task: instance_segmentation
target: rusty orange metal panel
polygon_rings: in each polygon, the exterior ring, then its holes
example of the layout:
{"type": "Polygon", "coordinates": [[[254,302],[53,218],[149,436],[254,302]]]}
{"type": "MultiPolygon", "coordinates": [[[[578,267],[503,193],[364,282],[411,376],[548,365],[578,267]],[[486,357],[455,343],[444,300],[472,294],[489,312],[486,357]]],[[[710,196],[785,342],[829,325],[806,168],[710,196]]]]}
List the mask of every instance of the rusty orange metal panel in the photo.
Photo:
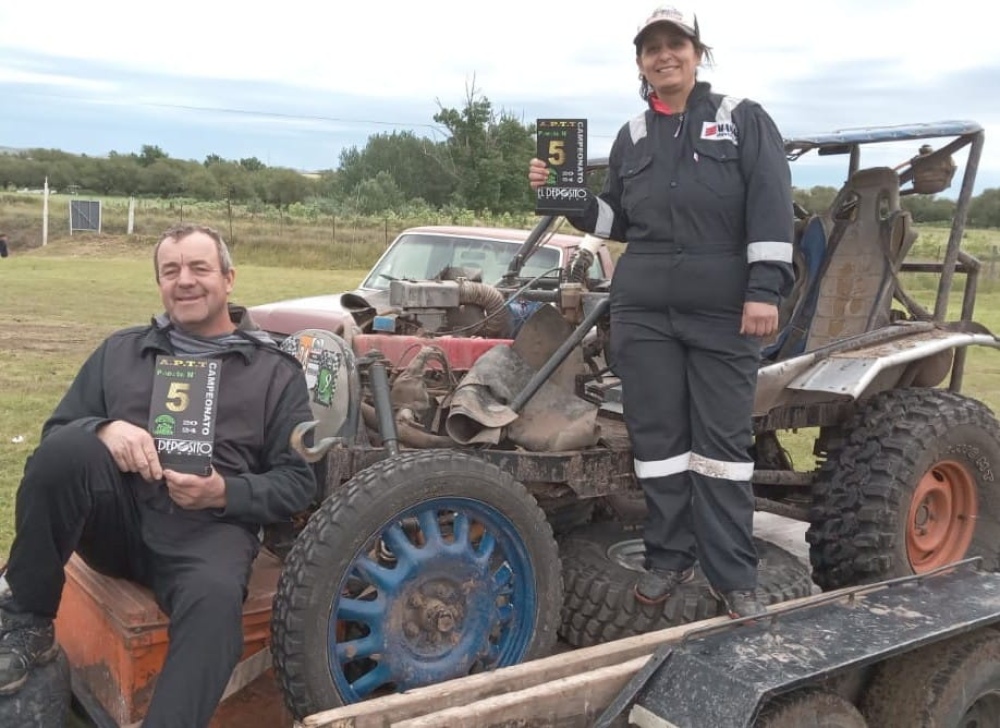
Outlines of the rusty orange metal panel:
{"type": "MultiPolygon", "coordinates": [[[[57,638],[78,675],[112,718],[122,726],[137,722],[144,716],[167,651],[167,617],[158,609],[150,591],[128,581],[106,577],[92,570],[75,554],[66,565],[66,584],[56,623],[57,638]]],[[[245,648],[243,658],[269,647],[271,607],[281,564],[270,552],[262,551],[254,565],[243,615],[245,648]]],[[[214,728],[247,723],[223,721],[224,713],[243,713],[226,706],[244,706],[255,711],[267,710],[274,700],[282,702],[272,686],[261,680],[252,693],[259,696],[256,703],[240,692],[226,700],[212,724],[214,728]]]]}

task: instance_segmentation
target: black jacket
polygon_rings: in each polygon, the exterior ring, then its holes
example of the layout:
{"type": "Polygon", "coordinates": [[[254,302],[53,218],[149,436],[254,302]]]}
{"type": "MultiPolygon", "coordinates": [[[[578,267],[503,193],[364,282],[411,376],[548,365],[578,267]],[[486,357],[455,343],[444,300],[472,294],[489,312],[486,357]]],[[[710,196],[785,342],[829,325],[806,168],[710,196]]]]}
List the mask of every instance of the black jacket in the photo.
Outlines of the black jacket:
{"type": "MultiPolygon", "coordinates": [[[[306,382],[298,362],[275,347],[245,334],[246,341],[218,356],[222,360],[217,407],[213,467],[225,478],[227,507],[223,510],[186,511],[190,517],[238,522],[255,531],[258,525],[284,520],[305,509],[316,495],[316,480],[310,467],[289,446],[290,431],[300,422],[312,419],[306,382]]],[[[42,439],[64,425],[94,430],[111,420],[123,420],[147,429],[156,355],[173,353],[167,333],[154,322],[150,326],[128,328],[110,335],[88,359],[42,429],[42,439]]],[[[172,509],[163,484],[143,484],[139,497],[172,509]]]]}
{"type": "Polygon", "coordinates": [[[662,246],[682,252],[731,254],[745,251],[744,300],[777,304],[790,291],[794,280],[792,264],[793,221],[790,172],[781,136],[768,114],[756,102],[711,93],[709,83],[697,82],[683,114],[664,115],[650,109],[623,125],[611,149],[606,185],[599,197],[592,197],[585,214],[568,219],[577,228],[601,237],[629,243],[629,250],[662,246]]]}

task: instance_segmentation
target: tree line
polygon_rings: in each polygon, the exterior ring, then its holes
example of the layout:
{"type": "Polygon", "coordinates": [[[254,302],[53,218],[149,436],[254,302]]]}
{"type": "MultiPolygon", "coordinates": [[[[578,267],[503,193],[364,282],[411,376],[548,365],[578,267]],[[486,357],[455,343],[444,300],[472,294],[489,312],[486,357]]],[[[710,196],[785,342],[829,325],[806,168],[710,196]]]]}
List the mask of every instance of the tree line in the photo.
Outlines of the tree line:
{"type": "MultiPolygon", "coordinates": [[[[32,149],[12,154],[0,154],[0,189],[40,189],[46,177],[51,188],[61,191],[117,196],[177,197],[234,204],[262,203],[286,210],[291,204],[311,202],[332,213],[380,214],[388,211],[461,209],[499,214],[531,212],[535,201],[526,181],[526,162],[535,152],[535,126],[494,105],[473,86],[468,88],[462,108],[440,108],[433,118],[446,134],[444,140],[434,140],[405,130],[371,135],[364,147],[353,146],[340,152],[338,168],[307,175],[288,168],[267,165],[255,157],[232,160],[213,154],[201,161],[174,159],[157,145],[143,145],[138,153],[111,152],[105,157],[78,155],[52,149],[32,149]]],[[[904,196],[902,203],[919,223],[949,222],[956,206],[953,200],[932,196],[904,196]]],[[[1000,227],[1000,189],[989,189],[972,199],[968,223],[972,227],[1000,227]]],[[[837,193],[835,187],[821,187],[794,191],[796,201],[812,212],[826,209],[837,193]]],[[[590,188],[599,190],[603,174],[591,175],[590,188]]]]}
{"type": "Polygon", "coordinates": [[[307,174],[285,167],[270,166],[255,157],[232,160],[213,154],[200,161],[175,159],[157,145],[143,145],[138,153],[111,152],[105,157],[78,155],[52,149],[31,149],[12,154],[0,154],[0,189],[40,189],[47,177],[50,188],[69,193],[190,199],[236,203],[263,203],[286,209],[293,203],[319,202],[329,212],[376,214],[402,208],[439,210],[449,208],[497,213],[528,213],[535,202],[526,180],[526,165],[534,150],[534,125],[522,123],[514,114],[495,110],[489,99],[471,87],[462,109],[440,107],[433,120],[447,133],[439,142],[405,131],[372,135],[363,148],[350,147],[340,153],[338,168],[307,174]]]}

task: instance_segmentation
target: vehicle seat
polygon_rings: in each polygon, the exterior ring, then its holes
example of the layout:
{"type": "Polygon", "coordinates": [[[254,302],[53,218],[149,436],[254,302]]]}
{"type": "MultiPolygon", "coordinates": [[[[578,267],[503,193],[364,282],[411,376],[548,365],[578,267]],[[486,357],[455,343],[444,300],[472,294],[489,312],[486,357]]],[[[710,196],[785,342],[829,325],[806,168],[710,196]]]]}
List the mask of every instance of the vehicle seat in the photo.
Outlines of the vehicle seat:
{"type": "MultiPolygon", "coordinates": [[[[811,215],[804,219],[796,220],[795,235],[793,246],[793,263],[795,275],[795,282],[791,292],[779,307],[779,324],[778,335],[762,350],[762,357],[766,360],[772,360],[781,351],[792,332],[790,324],[798,311],[804,307],[809,307],[814,310],[815,294],[816,288],[811,284],[818,278],[826,252],[828,233],[832,224],[828,218],[820,215],[811,215]],[[812,303],[808,302],[812,293],[812,303]]],[[[802,351],[786,350],[785,355],[793,355],[802,351]]]]}
{"type": "Polygon", "coordinates": [[[840,191],[828,211],[807,225],[800,247],[819,248],[820,230],[826,234],[825,254],[815,276],[809,283],[779,340],[775,360],[780,360],[882,327],[889,322],[892,300],[901,264],[917,236],[909,213],[899,207],[899,176],[892,168],[880,167],[857,171],[840,191]]]}

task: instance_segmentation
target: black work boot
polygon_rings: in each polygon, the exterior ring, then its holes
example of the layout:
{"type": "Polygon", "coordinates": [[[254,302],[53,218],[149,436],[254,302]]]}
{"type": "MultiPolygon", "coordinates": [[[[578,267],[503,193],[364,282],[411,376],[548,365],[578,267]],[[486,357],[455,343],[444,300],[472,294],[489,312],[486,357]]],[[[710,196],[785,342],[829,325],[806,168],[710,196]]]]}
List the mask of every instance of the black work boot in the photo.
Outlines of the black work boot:
{"type": "Polygon", "coordinates": [[[755,590],[734,590],[722,593],[713,588],[711,588],[712,595],[720,602],[731,619],[738,619],[746,617],[759,617],[765,615],[767,611],[758,598],[755,590]]]}
{"type": "Polygon", "coordinates": [[[30,672],[35,666],[45,664],[53,659],[58,654],[58,647],[54,638],[54,628],[52,620],[27,613],[14,612],[9,610],[10,600],[5,604],[0,604],[0,667],[0,695],[7,695],[17,692],[26,681],[30,672]]]}
{"type": "Polygon", "coordinates": [[[634,588],[635,598],[642,603],[652,605],[664,602],[678,585],[690,582],[694,576],[694,566],[681,570],[664,570],[650,567],[638,580],[634,588]]]}

